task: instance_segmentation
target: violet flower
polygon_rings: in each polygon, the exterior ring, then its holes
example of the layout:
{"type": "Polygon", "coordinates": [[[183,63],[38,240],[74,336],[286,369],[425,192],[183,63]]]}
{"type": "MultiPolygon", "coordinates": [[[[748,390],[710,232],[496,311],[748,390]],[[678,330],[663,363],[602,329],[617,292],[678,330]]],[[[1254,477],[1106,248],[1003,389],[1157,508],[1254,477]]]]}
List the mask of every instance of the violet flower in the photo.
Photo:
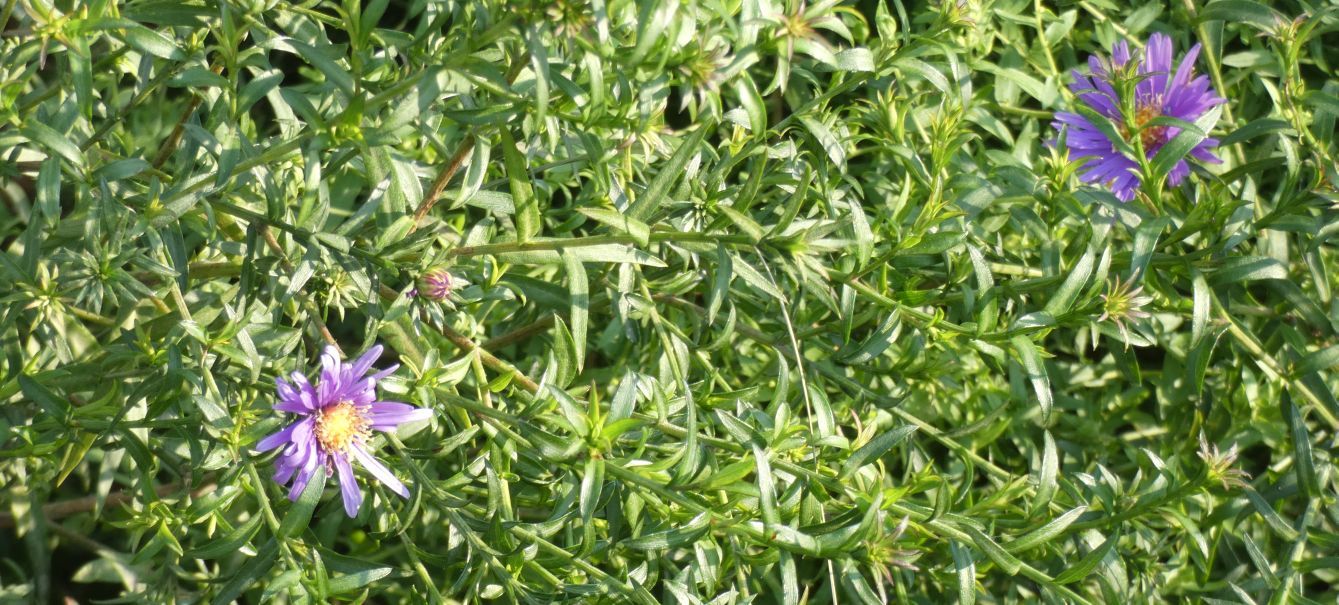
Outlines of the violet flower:
{"type": "Polygon", "coordinates": [[[398,364],[368,376],[369,371],[384,349],[377,344],[352,363],[343,362],[336,348],[328,345],[321,356],[322,371],[316,384],[312,385],[301,372],[292,372],[291,383],[281,378],[276,379],[279,402],[272,406],[275,410],[299,415],[300,419],[257,443],[257,450],[263,452],[284,446],[277,460],[274,480],[282,485],[290,484],[289,499],[296,500],[316,472],[337,473],[345,510],[349,517],[355,517],[364,498],[355,478],[350,459],[356,461],[393,492],[407,498],[410,492],[400,480],[367,450],[372,429],[391,433],[401,424],[431,418],[432,410],[397,402],[377,400],[375,384],[398,368],[398,364]]]}
{"type": "MultiPolygon", "coordinates": [[[[1133,141],[1126,125],[1133,124],[1147,158],[1152,159],[1160,149],[1180,132],[1180,128],[1167,125],[1147,125],[1157,117],[1168,116],[1193,123],[1213,107],[1225,102],[1212,88],[1207,76],[1193,77],[1193,66],[1201,47],[1196,43],[1178,65],[1174,66],[1172,40],[1164,34],[1152,34],[1135,72],[1121,74],[1133,59],[1127,43],[1121,40],[1114,45],[1110,63],[1096,56],[1089,57],[1090,76],[1073,71],[1076,81],[1070,88],[1084,104],[1116,125],[1121,136],[1133,146],[1133,141]],[[1139,79],[1134,83],[1133,115],[1125,115],[1123,100],[1117,90],[1118,78],[1127,74],[1139,79]]],[[[1082,182],[1105,184],[1121,201],[1130,201],[1141,186],[1140,162],[1120,152],[1110,138],[1087,117],[1077,113],[1057,112],[1053,125],[1057,130],[1067,127],[1066,144],[1071,155],[1078,158],[1087,158],[1081,177],[1082,182]]],[[[1222,163],[1210,150],[1218,144],[1218,139],[1205,138],[1188,153],[1188,157],[1204,162],[1222,163]]],[[[1182,157],[1167,174],[1168,184],[1179,185],[1190,172],[1186,159],[1182,157]]]]}

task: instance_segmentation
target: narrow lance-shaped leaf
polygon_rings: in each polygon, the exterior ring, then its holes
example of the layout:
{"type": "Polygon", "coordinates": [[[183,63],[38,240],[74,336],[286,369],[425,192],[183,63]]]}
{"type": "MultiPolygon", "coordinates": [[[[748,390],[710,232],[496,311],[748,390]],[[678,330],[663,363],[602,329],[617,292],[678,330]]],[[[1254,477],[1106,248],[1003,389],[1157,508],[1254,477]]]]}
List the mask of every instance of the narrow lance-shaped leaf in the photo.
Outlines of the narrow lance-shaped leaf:
{"type": "Polygon", "coordinates": [[[1049,379],[1040,352],[1034,343],[1027,336],[1016,336],[1010,340],[1019,357],[1036,394],[1044,422],[1049,420],[1053,404],[1052,396],[1049,379]]]}
{"type": "Polygon", "coordinates": [[[589,289],[586,272],[582,261],[570,253],[564,252],[563,256],[567,273],[570,302],[569,316],[571,323],[571,333],[575,350],[575,360],[577,373],[581,371],[584,366],[586,350],[586,340],[590,309],[589,289]]]}
{"type": "Polygon", "coordinates": [[[504,158],[504,164],[515,210],[514,218],[518,241],[525,242],[539,234],[542,228],[540,210],[526,167],[524,157],[519,150],[516,142],[509,129],[504,127],[500,131],[501,142],[504,158]]]}
{"type": "Polygon", "coordinates": [[[684,170],[690,159],[700,151],[701,145],[712,125],[706,123],[697,125],[696,129],[682,141],[667,163],[659,167],[659,171],[646,189],[627,210],[627,214],[637,220],[648,221],[655,213],[666,199],[672,186],[684,175],[684,170]]]}

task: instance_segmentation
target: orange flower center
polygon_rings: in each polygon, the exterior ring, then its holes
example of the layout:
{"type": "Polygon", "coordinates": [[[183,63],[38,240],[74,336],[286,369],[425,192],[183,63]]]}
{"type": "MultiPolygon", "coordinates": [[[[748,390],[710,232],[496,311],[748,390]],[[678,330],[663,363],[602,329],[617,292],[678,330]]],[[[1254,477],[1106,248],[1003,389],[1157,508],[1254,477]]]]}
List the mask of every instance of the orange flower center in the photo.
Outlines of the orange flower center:
{"type": "Polygon", "coordinates": [[[365,438],[369,435],[370,421],[355,405],[349,402],[341,402],[321,410],[316,417],[315,435],[323,450],[328,453],[344,452],[355,439],[365,438]]]}

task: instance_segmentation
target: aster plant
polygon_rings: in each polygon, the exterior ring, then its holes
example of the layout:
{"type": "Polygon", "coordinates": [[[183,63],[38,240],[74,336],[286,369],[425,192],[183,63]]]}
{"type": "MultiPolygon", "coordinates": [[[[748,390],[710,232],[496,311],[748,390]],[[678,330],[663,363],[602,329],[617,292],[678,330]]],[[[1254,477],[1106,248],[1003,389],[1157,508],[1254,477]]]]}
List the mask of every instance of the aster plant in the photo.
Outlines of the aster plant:
{"type": "Polygon", "coordinates": [[[1241,0],[1185,3],[769,0],[763,2],[523,0],[458,3],[333,0],[217,2],[0,1],[0,603],[568,603],[760,605],[899,603],[1339,603],[1337,456],[1339,216],[1339,60],[1332,58],[1337,1],[1241,0]]]}
{"type": "Polygon", "coordinates": [[[276,465],[274,480],[282,485],[289,485],[289,500],[296,500],[316,473],[337,474],[346,513],[350,517],[356,516],[363,500],[363,494],[355,478],[351,461],[355,461],[396,494],[408,498],[408,488],[383,464],[368,451],[372,431],[392,432],[402,424],[431,418],[431,410],[398,402],[377,400],[376,383],[398,369],[398,364],[368,375],[383,349],[377,344],[352,363],[344,362],[335,346],[327,346],[321,357],[322,368],[318,381],[313,386],[301,372],[292,372],[289,382],[280,377],[276,379],[279,402],[273,406],[276,411],[296,414],[301,418],[260,441],[256,450],[263,452],[282,447],[276,465]]]}
{"type": "Polygon", "coordinates": [[[1159,186],[1163,176],[1172,187],[1181,184],[1190,173],[1188,158],[1207,163],[1222,163],[1211,151],[1219,141],[1203,134],[1217,117],[1213,109],[1226,101],[1214,91],[1207,76],[1194,76],[1194,63],[1202,47],[1194,45],[1178,64],[1173,60],[1173,41],[1164,34],[1152,34],[1140,58],[1124,40],[1114,44],[1110,59],[1091,55],[1088,76],[1074,70],[1075,81],[1070,87],[1081,103],[1076,112],[1057,112],[1053,126],[1063,134],[1063,144],[1073,159],[1084,159],[1082,182],[1105,185],[1119,200],[1130,201],[1144,184],[1159,186]]]}

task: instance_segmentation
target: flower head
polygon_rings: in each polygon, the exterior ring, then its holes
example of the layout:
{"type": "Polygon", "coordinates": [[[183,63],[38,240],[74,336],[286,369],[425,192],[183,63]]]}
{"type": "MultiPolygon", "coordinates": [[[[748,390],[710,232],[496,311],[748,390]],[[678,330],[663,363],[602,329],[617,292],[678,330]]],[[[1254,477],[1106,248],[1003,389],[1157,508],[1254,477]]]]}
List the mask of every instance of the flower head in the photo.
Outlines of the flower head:
{"type": "Polygon", "coordinates": [[[278,432],[260,441],[256,447],[261,452],[283,447],[277,460],[274,480],[282,485],[290,484],[289,499],[296,500],[316,472],[337,473],[346,513],[351,517],[356,515],[362,502],[363,494],[354,477],[351,458],[394,492],[407,499],[409,492],[405,485],[368,451],[368,442],[374,430],[391,432],[401,424],[430,418],[431,410],[397,402],[377,400],[376,383],[394,371],[399,365],[368,375],[372,365],[380,356],[383,348],[377,344],[352,363],[343,362],[336,347],[328,346],[321,356],[322,369],[318,381],[313,386],[301,372],[291,374],[291,382],[276,378],[279,401],[273,406],[275,410],[297,414],[299,419],[278,432]]]}
{"type": "MultiPolygon", "coordinates": [[[[1090,74],[1086,76],[1074,70],[1075,83],[1070,87],[1086,107],[1117,124],[1121,137],[1135,149],[1141,148],[1149,160],[1182,130],[1174,126],[1150,123],[1156,118],[1168,116],[1192,123],[1225,100],[1217,95],[1206,76],[1193,77],[1194,63],[1201,48],[1199,43],[1192,47],[1178,65],[1174,65],[1172,40],[1166,35],[1154,34],[1150,38],[1141,60],[1136,63],[1125,41],[1114,44],[1110,61],[1093,55],[1089,60],[1090,74]],[[1118,88],[1133,96],[1132,102],[1119,92],[1118,88]]],[[[1081,177],[1084,182],[1105,184],[1121,201],[1131,201],[1141,184],[1140,161],[1119,151],[1115,142],[1087,117],[1078,113],[1058,112],[1053,126],[1059,130],[1067,127],[1066,146],[1071,155],[1086,159],[1081,177]]],[[[1217,138],[1205,138],[1189,152],[1188,157],[1207,163],[1222,163],[1210,150],[1218,144],[1217,138]]],[[[1167,174],[1169,185],[1178,186],[1189,173],[1189,166],[1183,157],[1167,174]]]]}
{"type": "Polygon", "coordinates": [[[1146,318],[1151,315],[1143,307],[1151,302],[1153,298],[1142,294],[1143,286],[1134,286],[1134,280],[1123,282],[1118,276],[1109,286],[1108,291],[1101,295],[1103,312],[1097,321],[1101,322],[1109,319],[1117,326],[1128,345],[1129,335],[1126,323],[1146,318]]]}
{"type": "Polygon", "coordinates": [[[1206,463],[1208,479],[1218,481],[1225,490],[1247,487],[1250,475],[1241,469],[1232,468],[1238,456],[1238,449],[1235,443],[1226,450],[1221,452],[1217,444],[1210,444],[1202,432],[1199,437],[1200,448],[1197,454],[1206,463]]]}

